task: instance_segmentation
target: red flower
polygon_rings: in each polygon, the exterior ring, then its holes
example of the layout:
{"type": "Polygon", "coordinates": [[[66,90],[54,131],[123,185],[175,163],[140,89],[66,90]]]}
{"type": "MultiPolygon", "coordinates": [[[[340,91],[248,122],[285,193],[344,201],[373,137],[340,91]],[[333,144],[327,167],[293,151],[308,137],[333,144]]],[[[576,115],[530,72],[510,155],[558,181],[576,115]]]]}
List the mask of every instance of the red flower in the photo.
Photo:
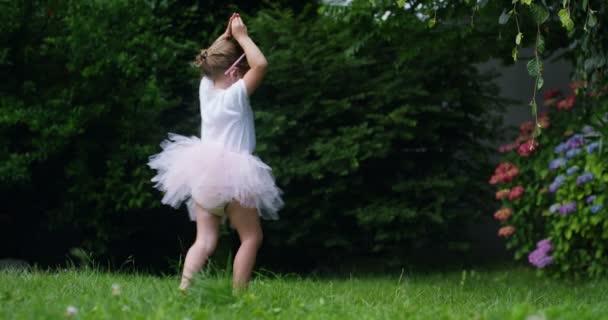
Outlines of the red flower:
{"type": "Polygon", "coordinates": [[[502,208],[500,209],[494,213],[494,218],[500,221],[504,221],[506,220],[512,215],[513,211],[509,208],[502,208]]]}
{"type": "Polygon", "coordinates": [[[502,162],[504,163],[500,163],[495,170],[495,173],[503,173],[513,168],[515,168],[515,165],[509,162],[502,162]]]}
{"type": "Polygon", "coordinates": [[[551,123],[550,119],[547,117],[542,117],[538,119],[538,123],[541,128],[545,129],[549,127],[551,123]]]}
{"type": "Polygon", "coordinates": [[[524,143],[519,146],[518,151],[519,155],[523,157],[527,157],[531,155],[538,147],[538,145],[539,145],[537,141],[533,139],[528,141],[524,143]]]}
{"type": "Polygon", "coordinates": [[[508,189],[503,189],[496,192],[495,198],[496,196],[496,200],[500,200],[510,195],[510,190],[508,189]]]}
{"type": "Polygon", "coordinates": [[[533,132],[535,128],[535,123],[532,121],[526,121],[520,125],[520,130],[523,134],[524,132],[526,133],[533,132]]]}
{"type": "Polygon", "coordinates": [[[520,173],[520,170],[516,167],[514,167],[510,169],[507,173],[507,175],[508,175],[512,178],[516,176],[520,173]]]}
{"type": "Polygon", "coordinates": [[[493,175],[489,180],[489,184],[493,185],[494,184],[503,182],[507,182],[511,180],[519,174],[519,169],[509,162],[503,162],[498,165],[493,175]]]}
{"type": "Polygon", "coordinates": [[[501,179],[502,182],[510,182],[514,177],[512,174],[511,176],[508,172],[501,175],[502,178],[501,179]]]}
{"type": "Polygon", "coordinates": [[[516,141],[509,144],[504,145],[499,147],[498,150],[499,152],[503,153],[511,151],[515,149],[519,146],[519,142],[516,141]]]}
{"type": "Polygon", "coordinates": [[[519,144],[524,141],[531,139],[531,134],[529,133],[524,133],[522,132],[516,139],[515,141],[519,144]]]}
{"type": "Polygon", "coordinates": [[[510,190],[509,196],[509,200],[512,201],[521,198],[525,190],[523,186],[517,186],[510,190]]]}
{"type": "Polygon", "coordinates": [[[500,228],[498,231],[498,236],[504,237],[508,237],[512,235],[515,231],[515,228],[512,226],[507,226],[500,228]]]}
{"type": "Polygon", "coordinates": [[[586,84],[585,80],[575,80],[577,81],[573,81],[569,86],[569,87],[572,91],[576,91],[574,90],[584,87],[586,84]]]}
{"type": "Polygon", "coordinates": [[[557,105],[557,109],[562,110],[569,110],[573,108],[575,104],[576,100],[576,98],[575,94],[572,93],[567,97],[560,101],[557,105]]]}
{"type": "Polygon", "coordinates": [[[546,100],[558,97],[562,95],[562,94],[561,90],[557,88],[546,90],[543,97],[545,101],[546,100]]]}

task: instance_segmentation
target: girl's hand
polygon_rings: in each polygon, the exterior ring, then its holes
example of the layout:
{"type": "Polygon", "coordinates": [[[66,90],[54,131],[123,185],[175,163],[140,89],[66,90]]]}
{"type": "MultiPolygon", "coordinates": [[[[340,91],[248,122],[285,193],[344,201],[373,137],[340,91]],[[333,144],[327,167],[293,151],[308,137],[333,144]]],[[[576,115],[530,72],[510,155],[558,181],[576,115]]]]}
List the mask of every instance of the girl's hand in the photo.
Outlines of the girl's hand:
{"type": "Polygon", "coordinates": [[[237,13],[233,13],[229,20],[227,27],[225,31],[222,35],[221,37],[229,39],[232,37],[231,26],[233,19],[238,15],[237,13]]]}
{"type": "Polygon", "coordinates": [[[231,21],[231,33],[237,40],[240,38],[247,37],[248,35],[247,28],[238,14],[236,14],[236,15],[231,21]]]}

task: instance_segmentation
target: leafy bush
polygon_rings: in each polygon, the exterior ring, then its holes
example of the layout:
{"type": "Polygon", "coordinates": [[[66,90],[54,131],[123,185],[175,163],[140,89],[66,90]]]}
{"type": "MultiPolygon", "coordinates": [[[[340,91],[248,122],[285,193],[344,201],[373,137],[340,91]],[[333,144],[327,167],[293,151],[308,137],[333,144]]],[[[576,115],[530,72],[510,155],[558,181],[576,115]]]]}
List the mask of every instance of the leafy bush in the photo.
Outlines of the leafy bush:
{"type": "MultiPolygon", "coordinates": [[[[348,7],[312,6],[297,14],[280,8],[262,10],[246,21],[254,38],[267,54],[271,67],[266,81],[253,98],[257,129],[259,155],[273,167],[287,204],[278,223],[269,225],[267,252],[277,252],[276,260],[283,262],[288,251],[306,258],[328,258],[337,260],[351,254],[378,254],[398,258],[415,248],[441,243],[453,248],[465,248],[462,231],[489,203],[478,194],[488,193],[480,178],[486,170],[488,149],[479,142],[493,140],[498,119],[490,113],[501,108],[488,75],[480,75],[472,65],[487,58],[488,51],[469,26],[456,28],[449,23],[459,23],[460,5],[446,6],[436,14],[436,27],[418,9],[395,10],[395,3],[356,1],[348,7]],[[389,9],[394,10],[385,20],[380,17],[389,9]]],[[[0,69],[15,76],[0,84],[1,189],[17,201],[6,203],[2,211],[18,217],[23,210],[33,220],[78,230],[85,246],[100,254],[113,239],[133,240],[147,212],[174,211],[160,205],[160,196],[148,181],[154,173],[146,169],[147,157],[159,151],[158,144],[169,131],[197,135],[200,122],[196,100],[197,72],[187,65],[198,49],[211,40],[224,23],[227,10],[214,12],[182,2],[113,1],[11,2],[1,14],[3,50],[0,55],[0,69]]],[[[169,234],[165,221],[145,225],[158,233],[169,234]]]]}
{"type": "Polygon", "coordinates": [[[601,146],[607,134],[605,114],[607,110],[605,95],[608,91],[608,84],[605,76],[608,65],[606,51],[608,25],[604,21],[608,7],[603,3],[564,1],[515,0],[501,2],[505,9],[497,20],[501,24],[511,23],[512,29],[516,28],[515,45],[512,51],[513,59],[517,61],[519,48],[526,44],[522,39],[531,39],[526,43],[532,46],[534,55],[527,63],[528,72],[535,80],[530,106],[535,120],[522,124],[520,136],[512,143],[502,147],[501,151],[510,153],[504,158],[511,163],[498,167],[490,183],[504,184],[495,196],[506,206],[495,213],[495,217],[506,224],[499,231],[499,235],[509,237],[508,247],[515,249],[515,258],[528,257],[529,262],[539,268],[567,274],[596,276],[604,274],[608,261],[604,257],[604,242],[608,234],[603,232],[606,226],[603,214],[603,203],[606,198],[606,154],[601,146]],[[545,47],[567,48],[566,56],[572,60],[575,69],[570,93],[562,98],[556,89],[545,92],[545,104],[557,108],[558,112],[537,116],[536,92],[543,87],[543,61],[552,51],[545,52],[545,47]],[[562,44],[554,40],[561,36],[568,37],[562,44]],[[514,149],[518,151],[520,157],[515,156],[514,149]]]}
{"type": "Polygon", "coordinates": [[[168,28],[169,20],[155,17],[154,10],[160,10],[142,1],[116,1],[74,1],[48,2],[41,1],[9,2],[7,11],[2,10],[2,41],[6,44],[1,67],[4,73],[13,75],[0,84],[0,149],[0,179],[3,189],[14,201],[3,203],[3,211],[17,217],[23,212],[33,221],[71,227],[80,231],[90,247],[100,251],[109,239],[117,236],[128,237],[130,228],[117,223],[125,213],[157,206],[157,195],[149,186],[150,173],[144,166],[148,156],[156,151],[160,139],[175,122],[174,118],[166,115],[181,104],[170,91],[178,84],[192,86],[196,75],[185,62],[184,51],[193,49],[193,43],[178,43],[156,31],[168,28]]]}
{"type": "Polygon", "coordinates": [[[394,4],[373,6],[366,1],[356,1],[349,7],[322,7],[320,16],[286,14],[282,11],[262,10],[250,23],[254,38],[265,50],[271,65],[265,83],[252,99],[258,127],[258,152],[274,169],[280,186],[284,188],[286,204],[281,221],[271,225],[268,241],[284,255],[285,248],[297,248],[297,255],[338,260],[349,254],[377,254],[399,258],[405,256],[411,249],[440,244],[445,248],[466,248],[462,231],[467,224],[474,221],[486,204],[478,195],[487,191],[474,180],[484,169],[487,150],[480,141],[493,139],[498,120],[489,112],[499,110],[501,101],[496,99],[496,89],[487,76],[481,75],[471,65],[488,53],[479,44],[469,40],[475,36],[469,28],[453,28],[447,24],[429,28],[426,20],[419,18],[415,10],[394,10],[386,20],[379,18],[387,9],[395,9],[394,4]]]}
{"type": "MultiPolygon", "coordinates": [[[[546,104],[557,107],[549,113],[542,114],[539,123],[545,127],[544,132],[538,139],[533,139],[534,122],[528,121],[520,126],[521,133],[514,142],[501,147],[505,162],[500,164],[489,182],[498,186],[496,198],[502,202],[502,206],[493,216],[502,222],[503,226],[498,232],[499,236],[508,237],[507,247],[514,249],[516,259],[527,258],[529,262],[537,268],[565,274],[597,276],[606,274],[607,259],[605,253],[605,242],[608,237],[608,221],[604,205],[608,197],[608,190],[605,186],[608,179],[607,155],[605,145],[607,101],[572,93],[564,98],[559,96],[560,92],[552,90],[545,95],[546,104]],[[593,104],[597,109],[591,109],[585,104],[593,104]],[[589,115],[585,110],[593,110],[589,115]],[[530,151],[530,145],[536,146],[530,151]]],[[[578,90],[575,83],[573,90],[578,90]]]]}

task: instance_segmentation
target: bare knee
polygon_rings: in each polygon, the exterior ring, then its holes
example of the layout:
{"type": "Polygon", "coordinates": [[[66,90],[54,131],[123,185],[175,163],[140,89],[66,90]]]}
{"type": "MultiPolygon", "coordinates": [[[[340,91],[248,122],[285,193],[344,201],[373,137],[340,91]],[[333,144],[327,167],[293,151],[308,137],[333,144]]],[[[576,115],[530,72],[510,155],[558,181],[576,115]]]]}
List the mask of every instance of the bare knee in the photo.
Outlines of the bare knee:
{"type": "Polygon", "coordinates": [[[260,248],[262,244],[263,240],[263,234],[261,230],[258,232],[252,233],[245,236],[241,237],[241,243],[252,247],[256,249],[256,250],[260,248]]]}
{"type": "Polygon", "coordinates": [[[206,256],[211,256],[214,252],[216,248],[216,243],[211,241],[197,240],[193,243],[193,248],[199,252],[206,256]]]}

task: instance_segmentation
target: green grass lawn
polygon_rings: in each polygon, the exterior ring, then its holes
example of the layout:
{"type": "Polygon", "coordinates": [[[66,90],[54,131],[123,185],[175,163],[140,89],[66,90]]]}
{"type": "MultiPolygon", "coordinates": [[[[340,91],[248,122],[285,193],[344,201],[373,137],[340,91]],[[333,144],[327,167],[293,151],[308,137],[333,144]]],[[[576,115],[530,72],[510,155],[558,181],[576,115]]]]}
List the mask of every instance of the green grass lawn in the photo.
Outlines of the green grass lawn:
{"type": "Polygon", "coordinates": [[[525,319],[529,320],[552,319],[608,319],[608,279],[577,281],[559,280],[536,276],[532,270],[515,268],[506,270],[453,272],[429,274],[393,274],[344,278],[303,278],[295,276],[257,276],[249,290],[233,297],[228,278],[219,276],[201,276],[186,295],[177,291],[178,277],[120,274],[74,269],[48,272],[36,271],[0,271],[0,319],[279,319],[525,319]],[[75,308],[73,315],[65,315],[69,305],[75,308]]]}

